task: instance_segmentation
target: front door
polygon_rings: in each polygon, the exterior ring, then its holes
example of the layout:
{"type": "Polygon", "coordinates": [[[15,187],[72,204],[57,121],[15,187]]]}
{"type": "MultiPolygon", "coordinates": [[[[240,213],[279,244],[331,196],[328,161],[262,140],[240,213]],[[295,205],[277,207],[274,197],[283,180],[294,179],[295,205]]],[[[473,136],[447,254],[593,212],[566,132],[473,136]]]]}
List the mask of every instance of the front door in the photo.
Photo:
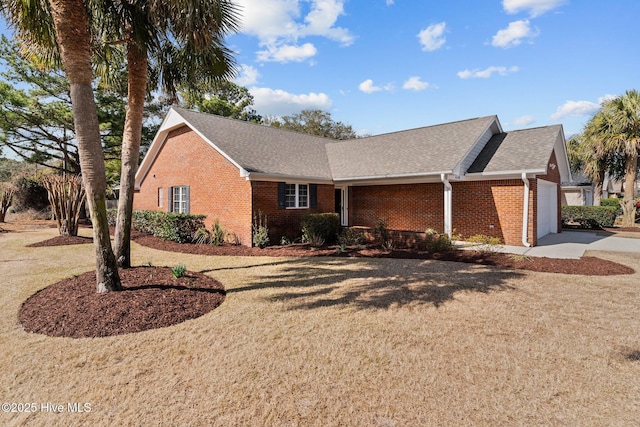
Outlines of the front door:
{"type": "Polygon", "coordinates": [[[335,208],[334,212],[340,215],[340,222],[342,226],[348,226],[348,193],[346,187],[335,187],[335,208]]]}

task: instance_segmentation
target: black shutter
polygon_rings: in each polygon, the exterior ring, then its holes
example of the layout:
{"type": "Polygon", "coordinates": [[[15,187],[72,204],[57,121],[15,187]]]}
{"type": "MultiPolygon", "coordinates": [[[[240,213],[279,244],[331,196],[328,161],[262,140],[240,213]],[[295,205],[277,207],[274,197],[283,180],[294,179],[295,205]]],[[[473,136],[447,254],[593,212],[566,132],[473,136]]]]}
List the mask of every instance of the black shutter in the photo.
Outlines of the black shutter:
{"type": "Polygon", "coordinates": [[[310,203],[310,207],[315,209],[316,207],[317,209],[317,184],[309,184],[310,203]]]}
{"type": "Polygon", "coordinates": [[[186,209],[185,213],[188,214],[190,213],[190,188],[188,185],[186,188],[186,209]]]}
{"type": "Polygon", "coordinates": [[[173,187],[168,187],[168,192],[167,190],[168,195],[167,212],[172,212],[173,210],[173,187]]]}
{"type": "Polygon", "coordinates": [[[278,209],[285,209],[286,207],[285,197],[286,191],[286,183],[284,182],[278,182],[278,209]]]}

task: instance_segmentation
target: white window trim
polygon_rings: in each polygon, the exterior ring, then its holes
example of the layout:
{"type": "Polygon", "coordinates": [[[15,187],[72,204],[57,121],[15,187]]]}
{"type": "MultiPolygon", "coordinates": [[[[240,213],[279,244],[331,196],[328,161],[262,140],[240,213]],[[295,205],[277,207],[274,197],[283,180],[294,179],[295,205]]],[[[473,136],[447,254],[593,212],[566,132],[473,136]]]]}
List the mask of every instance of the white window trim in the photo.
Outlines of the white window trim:
{"type": "Polygon", "coordinates": [[[309,209],[310,205],[310,185],[307,183],[285,183],[285,209],[309,209]],[[295,186],[295,206],[286,206],[286,186],[291,185],[295,186]],[[306,186],[307,190],[306,199],[306,206],[300,206],[300,186],[306,186]]]}
{"type": "Polygon", "coordinates": [[[190,212],[190,208],[189,206],[190,202],[188,194],[188,186],[172,186],[171,189],[171,198],[170,202],[171,212],[177,213],[186,214],[190,212]],[[176,189],[180,189],[179,194],[181,198],[177,201],[178,205],[178,209],[176,209],[176,189]],[[184,202],[184,211],[182,208],[184,202]]]}

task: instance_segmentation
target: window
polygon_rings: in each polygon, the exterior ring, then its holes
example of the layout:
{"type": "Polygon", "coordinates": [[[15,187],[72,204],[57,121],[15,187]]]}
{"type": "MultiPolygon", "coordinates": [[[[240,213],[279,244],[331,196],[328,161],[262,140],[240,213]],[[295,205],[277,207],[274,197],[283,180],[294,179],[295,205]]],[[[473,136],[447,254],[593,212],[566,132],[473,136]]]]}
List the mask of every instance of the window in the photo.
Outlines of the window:
{"type": "Polygon", "coordinates": [[[177,186],[175,187],[171,187],[171,211],[178,213],[189,213],[189,186],[177,186]]]}
{"type": "Polygon", "coordinates": [[[158,188],[158,199],[157,204],[158,202],[158,207],[163,207],[164,193],[163,188],[159,187],[161,188],[158,188]]]}
{"type": "Polygon", "coordinates": [[[308,184],[285,184],[285,208],[309,208],[309,188],[308,184]]]}

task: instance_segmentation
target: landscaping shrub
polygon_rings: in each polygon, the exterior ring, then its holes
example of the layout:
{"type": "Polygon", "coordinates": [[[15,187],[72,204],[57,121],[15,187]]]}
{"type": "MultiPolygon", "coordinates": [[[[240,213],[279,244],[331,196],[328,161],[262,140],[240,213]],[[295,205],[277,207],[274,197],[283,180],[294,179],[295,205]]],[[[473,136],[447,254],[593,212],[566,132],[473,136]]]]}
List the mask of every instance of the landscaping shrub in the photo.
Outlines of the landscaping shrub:
{"type": "MultiPolygon", "coordinates": [[[[181,214],[168,212],[150,211],[133,211],[132,216],[132,228],[138,231],[148,233],[161,238],[181,243],[192,242],[197,231],[201,228],[205,228],[204,221],[206,215],[181,214]]],[[[117,211],[116,209],[111,209],[106,212],[110,226],[115,226],[117,211]]]]}
{"type": "Polygon", "coordinates": [[[484,253],[492,253],[499,252],[502,248],[502,243],[500,238],[486,235],[482,234],[477,234],[468,238],[467,241],[474,244],[477,251],[484,253]]]}
{"type": "Polygon", "coordinates": [[[332,213],[314,213],[303,216],[301,224],[303,241],[311,243],[319,246],[326,242],[327,243],[331,243],[336,241],[340,224],[340,219],[338,214],[332,213]]]}
{"type": "Polygon", "coordinates": [[[374,228],[373,232],[374,234],[374,238],[377,243],[383,247],[392,247],[393,243],[391,233],[387,225],[387,221],[383,219],[378,219],[374,228]]]}
{"type": "Polygon", "coordinates": [[[582,228],[597,229],[604,227],[613,227],[617,214],[617,208],[614,206],[562,206],[562,225],[566,226],[570,224],[579,224],[582,228]]]}
{"type": "Polygon", "coordinates": [[[269,243],[269,238],[267,222],[267,217],[260,211],[258,211],[258,215],[254,215],[252,226],[252,230],[253,242],[254,246],[261,248],[266,247],[269,243]]]}
{"type": "Polygon", "coordinates": [[[183,277],[186,273],[187,269],[185,265],[183,264],[178,264],[172,268],[172,274],[174,278],[179,278],[183,277]]]}
{"type": "Polygon", "coordinates": [[[193,243],[200,245],[208,244],[210,242],[211,234],[207,229],[203,227],[204,228],[199,228],[194,234],[193,239],[193,243]]]}
{"type": "Polygon", "coordinates": [[[616,215],[622,215],[623,211],[620,202],[621,204],[621,199],[617,198],[602,198],[600,206],[611,206],[616,208],[616,215]]]}
{"type": "Polygon", "coordinates": [[[213,224],[211,233],[210,234],[210,244],[217,246],[219,246],[224,243],[226,233],[224,229],[220,224],[217,218],[214,224],[213,224]]]}
{"type": "Polygon", "coordinates": [[[436,232],[434,229],[427,229],[425,232],[426,237],[425,241],[425,245],[428,252],[444,252],[453,250],[454,246],[448,234],[444,233],[441,234],[436,232]]]}
{"type": "Polygon", "coordinates": [[[343,229],[338,238],[340,245],[349,246],[354,246],[361,245],[366,239],[364,231],[362,229],[352,228],[348,227],[343,229]]]}

